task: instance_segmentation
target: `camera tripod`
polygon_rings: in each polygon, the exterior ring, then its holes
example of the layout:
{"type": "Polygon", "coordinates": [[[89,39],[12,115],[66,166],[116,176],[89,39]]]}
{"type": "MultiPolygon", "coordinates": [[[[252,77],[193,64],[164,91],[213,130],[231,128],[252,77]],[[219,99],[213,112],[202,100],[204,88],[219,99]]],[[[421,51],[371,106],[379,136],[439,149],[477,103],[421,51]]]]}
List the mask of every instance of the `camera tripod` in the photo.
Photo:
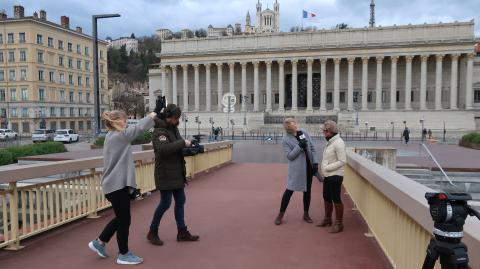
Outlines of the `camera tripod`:
{"type": "Polygon", "coordinates": [[[443,237],[438,237],[435,234],[435,238],[432,238],[428,246],[426,255],[422,269],[433,269],[435,265],[437,259],[440,258],[441,269],[468,269],[468,252],[467,246],[458,239],[454,240],[455,241],[450,240],[444,241],[443,237]]]}

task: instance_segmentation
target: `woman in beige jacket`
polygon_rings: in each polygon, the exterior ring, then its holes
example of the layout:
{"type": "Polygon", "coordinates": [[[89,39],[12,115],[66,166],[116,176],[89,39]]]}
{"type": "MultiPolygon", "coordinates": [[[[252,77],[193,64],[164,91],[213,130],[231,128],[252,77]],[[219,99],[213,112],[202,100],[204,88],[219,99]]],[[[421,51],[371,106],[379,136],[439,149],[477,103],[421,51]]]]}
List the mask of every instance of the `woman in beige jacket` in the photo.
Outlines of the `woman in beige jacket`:
{"type": "Polygon", "coordinates": [[[330,231],[332,233],[337,233],[343,231],[343,214],[344,208],[341,199],[341,188],[343,180],[344,171],[344,167],[346,163],[346,154],[345,143],[339,135],[336,123],[333,121],[326,121],[324,124],[324,135],[327,141],[323,154],[323,158],[321,164],[321,172],[324,178],[323,194],[325,210],[325,216],[323,221],[316,226],[322,227],[333,226],[330,231]],[[333,206],[335,209],[335,215],[336,219],[333,225],[332,220],[333,206]]]}

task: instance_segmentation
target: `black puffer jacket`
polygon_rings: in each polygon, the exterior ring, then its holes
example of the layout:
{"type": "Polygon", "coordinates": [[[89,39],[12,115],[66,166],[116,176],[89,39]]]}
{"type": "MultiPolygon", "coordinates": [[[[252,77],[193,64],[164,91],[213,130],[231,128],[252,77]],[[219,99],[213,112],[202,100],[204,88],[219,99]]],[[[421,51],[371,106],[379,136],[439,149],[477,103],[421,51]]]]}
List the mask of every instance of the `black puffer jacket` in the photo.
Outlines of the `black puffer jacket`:
{"type": "Polygon", "coordinates": [[[155,127],[152,139],[155,155],[155,182],[157,190],[171,190],[183,188],[186,182],[186,170],[185,161],[181,150],[185,147],[185,141],[180,135],[178,128],[175,126],[168,125],[166,121],[161,119],[155,118],[155,127]]]}

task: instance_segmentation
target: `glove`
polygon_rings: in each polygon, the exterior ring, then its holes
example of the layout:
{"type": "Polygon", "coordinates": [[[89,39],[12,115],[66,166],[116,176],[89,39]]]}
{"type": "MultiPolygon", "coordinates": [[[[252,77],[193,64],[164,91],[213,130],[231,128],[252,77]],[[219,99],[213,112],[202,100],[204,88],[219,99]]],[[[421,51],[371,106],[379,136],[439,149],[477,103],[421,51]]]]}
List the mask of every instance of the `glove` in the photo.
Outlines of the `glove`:
{"type": "Polygon", "coordinates": [[[156,101],[156,105],[154,111],[158,115],[160,114],[163,109],[164,107],[165,109],[165,97],[163,96],[158,96],[156,101]]]}
{"type": "Polygon", "coordinates": [[[307,147],[307,140],[305,139],[301,139],[299,142],[299,146],[303,149],[305,150],[307,147]]]}

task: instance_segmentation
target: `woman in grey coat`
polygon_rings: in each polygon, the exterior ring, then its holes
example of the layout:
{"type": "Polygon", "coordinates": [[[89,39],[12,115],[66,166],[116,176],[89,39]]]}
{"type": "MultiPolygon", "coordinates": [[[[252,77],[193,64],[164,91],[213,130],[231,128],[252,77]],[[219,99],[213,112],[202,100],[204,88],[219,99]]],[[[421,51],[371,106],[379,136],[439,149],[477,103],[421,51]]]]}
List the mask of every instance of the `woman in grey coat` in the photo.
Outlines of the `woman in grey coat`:
{"type": "Polygon", "coordinates": [[[310,137],[303,129],[299,129],[294,118],[288,118],[284,120],[283,125],[286,131],[286,135],[282,138],[282,143],[285,154],[288,161],[288,169],[287,186],[282,198],[280,211],[275,221],[275,225],[280,225],[294,191],[303,191],[303,197],[304,213],[303,218],[306,222],[311,223],[313,222],[308,213],[311,199],[311,188],[313,173],[318,170],[318,159],[316,150],[310,137]]]}

